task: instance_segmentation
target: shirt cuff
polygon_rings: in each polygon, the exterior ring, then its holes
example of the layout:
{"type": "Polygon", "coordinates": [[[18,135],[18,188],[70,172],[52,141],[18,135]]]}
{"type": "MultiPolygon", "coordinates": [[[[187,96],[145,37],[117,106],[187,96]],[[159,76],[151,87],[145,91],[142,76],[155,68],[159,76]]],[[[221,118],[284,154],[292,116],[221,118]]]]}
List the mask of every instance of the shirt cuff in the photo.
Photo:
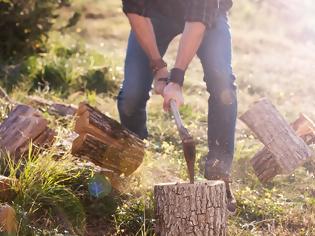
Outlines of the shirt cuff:
{"type": "Polygon", "coordinates": [[[209,28],[213,26],[215,19],[219,9],[218,1],[216,0],[196,0],[192,1],[189,1],[189,7],[186,7],[185,17],[185,21],[190,22],[200,22],[204,24],[205,26],[209,28]]]}
{"type": "Polygon", "coordinates": [[[146,16],[145,1],[146,0],[122,0],[123,4],[123,12],[126,14],[130,13],[137,14],[141,16],[146,16]]]}

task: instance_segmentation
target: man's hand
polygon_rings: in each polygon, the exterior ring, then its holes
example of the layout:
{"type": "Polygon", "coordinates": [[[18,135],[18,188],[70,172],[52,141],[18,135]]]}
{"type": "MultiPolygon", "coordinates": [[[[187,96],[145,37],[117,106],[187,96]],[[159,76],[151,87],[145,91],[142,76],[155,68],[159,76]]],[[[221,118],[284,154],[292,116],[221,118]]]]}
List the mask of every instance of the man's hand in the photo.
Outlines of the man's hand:
{"type": "Polygon", "coordinates": [[[165,111],[168,111],[170,107],[170,101],[171,99],[175,100],[178,108],[182,105],[184,104],[184,100],[181,86],[176,83],[172,83],[171,81],[165,88],[163,94],[164,100],[163,107],[165,111]]]}
{"type": "Polygon", "coordinates": [[[167,67],[165,67],[161,69],[155,74],[153,83],[154,91],[156,94],[164,96],[163,95],[164,89],[167,85],[167,80],[169,76],[169,71],[168,73],[167,67]]]}

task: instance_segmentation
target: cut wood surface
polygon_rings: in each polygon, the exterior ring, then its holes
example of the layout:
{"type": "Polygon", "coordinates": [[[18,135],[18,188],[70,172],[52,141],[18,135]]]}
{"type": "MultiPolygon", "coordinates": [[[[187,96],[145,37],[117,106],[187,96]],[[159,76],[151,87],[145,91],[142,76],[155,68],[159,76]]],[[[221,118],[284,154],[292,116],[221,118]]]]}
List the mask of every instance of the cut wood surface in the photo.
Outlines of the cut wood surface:
{"type": "MultiPolygon", "coordinates": [[[[257,102],[244,114],[240,118],[255,134],[273,156],[278,166],[271,164],[271,168],[279,168],[279,172],[282,174],[289,174],[299,166],[303,165],[307,161],[311,160],[313,154],[311,149],[307,145],[301,138],[297,136],[295,132],[268,99],[264,98],[257,102]]],[[[259,153],[260,157],[263,153],[259,153]]],[[[268,157],[265,161],[268,162],[268,157]]]]}
{"type": "Polygon", "coordinates": [[[41,115],[40,112],[27,105],[17,105],[4,121],[0,126],[0,147],[2,151],[10,153],[12,156],[12,158],[16,158],[28,150],[31,141],[36,145],[41,147],[47,144],[51,144],[55,134],[52,130],[47,127],[48,123],[41,115]]]}
{"type": "Polygon", "coordinates": [[[170,236],[183,236],[187,235],[208,236],[222,236],[226,235],[226,223],[227,219],[226,208],[226,193],[224,181],[208,181],[206,182],[199,182],[194,184],[182,183],[176,183],[155,185],[154,189],[156,224],[156,228],[155,228],[157,235],[170,236]]]}
{"type": "Polygon", "coordinates": [[[17,230],[17,226],[16,213],[14,209],[10,206],[7,204],[2,204],[4,205],[0,205],[0,229],[1,235],[16,235],[17,230]]]}
{"type": "Polygon", "coordinates": [[[44,106],[48,107],[48,113],[55,115],[64,116],[71,116],[75,114],[77,110],[77,107],[74,105],[70,104],[58,103],[51,101],[35,96],[28,96],[29,104],[36,107],[40,107],[44,106]]]}
{"type": "Polygon", "coordinates": [[[73,142],[72,149],[72,153],[77,156],[86,156],[94,163],[113,171],[117,174],[123,174],[127,176],[134,172],[142,163],[144,155],[144,143],[134,134],[123,127],[116,121],[110,118],[96,109],[85,103],[81,103],[77,111],[77,118],[75,126],[75,130],[80,136],[73,142]]]}
{"type": "MultiPolygon", "coordinates": [[[[281,174],[281,168],[277,162],[277,160],[274,156],[268,149],[265,147],[257,153],[251,160],[252,165],[256,174],[260,181],[264,183],[272,180],[276,175],[281,174]]],[[[294,130],[297,136],[301,137],[305,143],[309,145],[315,143],[315,125],[313,121],[308,117],[304,114],[300,114],[299,118],[290,125],[294,130]]]]}

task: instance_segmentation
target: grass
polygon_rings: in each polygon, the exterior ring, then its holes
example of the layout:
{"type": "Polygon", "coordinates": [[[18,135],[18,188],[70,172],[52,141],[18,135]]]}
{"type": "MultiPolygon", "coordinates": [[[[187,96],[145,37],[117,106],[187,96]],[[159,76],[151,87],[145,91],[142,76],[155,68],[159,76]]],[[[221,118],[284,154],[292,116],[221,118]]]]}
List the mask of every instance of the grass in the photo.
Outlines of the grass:
{"type": "MultiPolygon", "coordinates": [[[[64,230],[78,234],[82,233],[85,223],[89,235],[152,235],[153,215],[152,187],[155,183],[176,181],[187,177],[181,146],[176,129],[170,116],[162,111],[162,98],[153,95],[149,105],[149,116],[148,125],[151,136],[147,143],[146,157],[143,164],[136,173],[127,179],[127,187],[120,193],[114,192],[101,199],[95,199],[89,195],[87,188],[88,177],[94,174],[90,171],[84,172],[78,171],[69,151],[69,142],[65,141],[71,136],[73,119],[58,119],[45,113],[50,122],[51,127],[57,129],[59,138],[54,147],[41,153],[31,153],[23,164],[22,172],[17,175],[18,166],[8,163],[10,176],[20,179],[21,184],[14,187],[17,197],[13,203],[19,214],[21,232],[44,234],[50,232],[58,232],[67,236],[64,230]],[[66,222],[63,218],[68,219],[68,224],[59,226],[58,222],[66,222]],[[39,215],[45,215],[44,220],[40,219],[39,215]]],[[[238,78],[239,92],[239,114],[245,111],[252,102],[263,96],[268,96],[279,109],[288,121],[292,121],[302,111],[315,120],[314,105],[314,83],[310,82],[313,75],[314,44],[311,40],[315,31],[312,27],[314,4],[308,1],[298,3],[293,0],[285,1],[286,8],[278,8],[284,1],[263,0],[265,1],[239,0],[235,4],[230,16],[232,26],[234,53],[233,67],[238,78]]],[[[75,1],[73,8],[81,13],[81,18],[77,25],[65,31],[63,35],[52,33],[49,53],[28,60],[30,78],[48,77],[45,67],[49,67],[53,78],[70,78],[63,91],[56,89],[35,89],[31,92],[49,99],[77,104],[85,99],[111,117],[118,119],[115,96],[122,78],[123,57],[129,30],[128,22],[120,11],[120,1],[75,1]],[[109,93],[101,93],[93,88],[88,88],[85,83],[90,78],[93,83],[100,75],[94,71],[100,69],[106,75],[103,68],[109,68],[106,81],[115,79],[109,93]],[[72,84],[79,82],[80,89],[72,84]],[[65,66],[65,61],[69,62],[69,67],[65,66]]],[[[261,146],[242,123],[237,123],[237,144],[233,169],[233,185],[238,203],[238,213],[229,219],[229,235],[315,235],[315,194],[314,173],[307,168],[302,167],[289,176],[278,176],[270,184],[261,184],[256,177],[250,164],[250,159],[261,146]]],[[[205,86],[202,80],[202,70],[198,60],[194,59],[189,69],[184,89],[187,104],[180,110],[185,122],[197,141],[197,163],[196,167],[197,179],[203,179],[204,157],[207,153],[206,122],[207,98],[205,86]]],[[[26,101],[27,94],[25,92],[28,83],[24,81],[15,86],[10,96],[19,101],[26,101]]],[[[173,65],[178,37],[172,43],[167,53],[168,64],[173,65]]],[[[0,110],[0,121],[4,119],[11,106],[1,101],[0,110]]],[[[61,13],[65,20],[73,10],[63,9],[61,13]]],[[[57,25],[63,25],[63,17],[57,25]]]]}

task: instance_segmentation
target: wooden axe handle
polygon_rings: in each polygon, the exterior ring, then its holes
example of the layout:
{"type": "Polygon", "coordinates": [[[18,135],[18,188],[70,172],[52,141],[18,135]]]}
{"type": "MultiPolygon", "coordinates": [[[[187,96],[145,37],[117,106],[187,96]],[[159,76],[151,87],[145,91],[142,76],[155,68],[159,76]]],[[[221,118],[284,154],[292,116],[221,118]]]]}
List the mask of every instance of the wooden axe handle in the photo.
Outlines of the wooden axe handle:
{"type": "Polygon", "coordinates": [[[176,125],[179,131],[181,131],[182,127],[184,127],[183,122],[182,120],[176,104],[176,101],[173,99],[171,99],[170,102],[170,106],[173,116],[174,116],[176,125]]]}

